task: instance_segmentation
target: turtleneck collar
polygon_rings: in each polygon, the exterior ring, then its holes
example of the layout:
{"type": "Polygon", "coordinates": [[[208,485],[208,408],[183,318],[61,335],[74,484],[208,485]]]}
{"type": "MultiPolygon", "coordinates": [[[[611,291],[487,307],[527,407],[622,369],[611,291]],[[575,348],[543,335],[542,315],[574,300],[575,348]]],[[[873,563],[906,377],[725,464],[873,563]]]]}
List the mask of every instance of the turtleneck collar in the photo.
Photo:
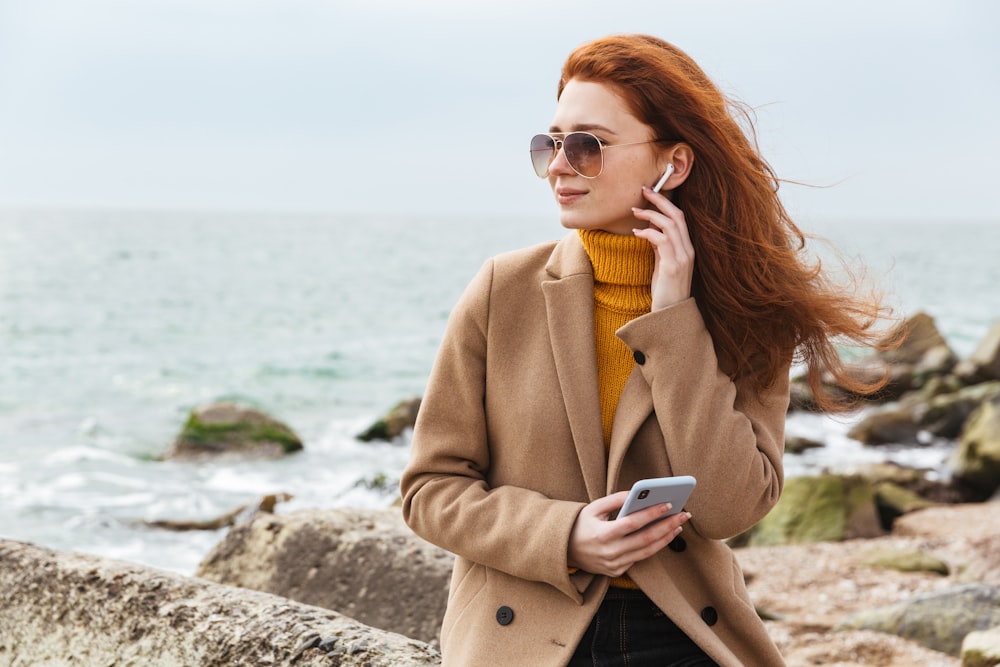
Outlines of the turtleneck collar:
{"type": "Polygon", "coordinates": [[[655,259],[652,247],[647,240],[630,235],[619,235],[599,230],[578,230],[579,236],[593,266],[595,284],[601,284],[649,288],[652,280],[655,259]]]}

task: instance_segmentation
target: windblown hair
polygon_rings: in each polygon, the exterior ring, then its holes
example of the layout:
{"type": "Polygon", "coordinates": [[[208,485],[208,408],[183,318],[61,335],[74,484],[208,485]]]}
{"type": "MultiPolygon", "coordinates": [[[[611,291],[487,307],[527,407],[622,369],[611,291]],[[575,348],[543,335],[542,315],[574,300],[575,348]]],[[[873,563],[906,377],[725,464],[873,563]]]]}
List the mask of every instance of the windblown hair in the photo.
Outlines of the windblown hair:
{"type": "Polygon", "coordinates": [[[570,55],[563,68],[557,95],[572,78],[610,85],[623,98],[633,115],[652,128],[657,138],[690,145],[696,157],[688,177],[673,193],[673,202],[683,211],[696,254],[692,291],[726,371],[759,390],[772,386],[791,359],[805,364],[808,383],[820,408],[831,411],[851,406],[823,387],[824,372],[832,374],[835,384],[857,395],[871,394],[885,384],[886,379],[863,379],[851,373],[838,351],[839,344],[880,349],[883,334],[876,327],[884,313],[878,298],[834,286],[822,271],[820,261],[805,254],[805,236],[793,222],[778,197],[779,178],[759,153],[751,112],[742,104],[727,98],[687,54],[663,40],[643,35],[618,35],[583,44],[570,55]]]}

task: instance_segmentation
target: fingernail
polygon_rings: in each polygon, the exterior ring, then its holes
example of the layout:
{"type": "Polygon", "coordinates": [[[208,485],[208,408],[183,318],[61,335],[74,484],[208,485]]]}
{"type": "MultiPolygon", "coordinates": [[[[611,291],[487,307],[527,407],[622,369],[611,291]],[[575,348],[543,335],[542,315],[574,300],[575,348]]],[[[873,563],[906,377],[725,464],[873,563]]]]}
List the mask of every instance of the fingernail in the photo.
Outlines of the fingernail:
{"type": "Polygon", "coordinates": [[[643,185],[641,189],[644,192],[650,190],[649,186],[643,185]]]}
{"type": "Polygon", "coordinates": [[[689,520],[692,516],[693,515],[689,512],[685,512],[686,515],[689,520]]]}
{"type": "Polygon", "coordinates": [[[672,504],[670,503],[665,503],[662,510],[664,513],[669,512],[672,508],[672,504]]]}

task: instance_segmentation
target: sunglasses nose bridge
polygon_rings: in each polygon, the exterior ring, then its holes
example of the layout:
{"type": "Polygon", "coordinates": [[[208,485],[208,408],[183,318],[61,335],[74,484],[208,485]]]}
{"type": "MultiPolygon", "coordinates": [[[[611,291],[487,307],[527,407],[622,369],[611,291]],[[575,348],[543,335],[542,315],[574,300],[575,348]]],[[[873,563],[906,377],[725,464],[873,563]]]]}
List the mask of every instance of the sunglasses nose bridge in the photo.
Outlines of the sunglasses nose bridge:
{"type": "Polygon", "coordinates": [[[552,152],[548,162],[546,175],[551,174],[554,168],[556,171],[563,170],[577,171],[570,162],[565,150],[565,142],[563,138],[551,137],[553,144],[552,152]],[[561,157],[562,163],[558,163],[561,157]]]}

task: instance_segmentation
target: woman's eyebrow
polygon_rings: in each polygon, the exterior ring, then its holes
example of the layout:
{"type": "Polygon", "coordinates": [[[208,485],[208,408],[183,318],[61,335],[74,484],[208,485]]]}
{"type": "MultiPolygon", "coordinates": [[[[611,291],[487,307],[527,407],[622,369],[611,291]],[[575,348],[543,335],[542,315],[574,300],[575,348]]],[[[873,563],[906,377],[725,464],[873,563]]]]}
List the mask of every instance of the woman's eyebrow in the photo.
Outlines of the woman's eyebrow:
{"type": "Polygon", "coordinates": [[[583,123],[572,126],[571,130],[567,130],[565,131],[554,125],[549,128],[550,133],[557,134],[565,133],[571,131],[596,131],[604,134],[608,134],[617,136],[617,133],[610,129],[602,125],[595,123],[583,123]]]}

